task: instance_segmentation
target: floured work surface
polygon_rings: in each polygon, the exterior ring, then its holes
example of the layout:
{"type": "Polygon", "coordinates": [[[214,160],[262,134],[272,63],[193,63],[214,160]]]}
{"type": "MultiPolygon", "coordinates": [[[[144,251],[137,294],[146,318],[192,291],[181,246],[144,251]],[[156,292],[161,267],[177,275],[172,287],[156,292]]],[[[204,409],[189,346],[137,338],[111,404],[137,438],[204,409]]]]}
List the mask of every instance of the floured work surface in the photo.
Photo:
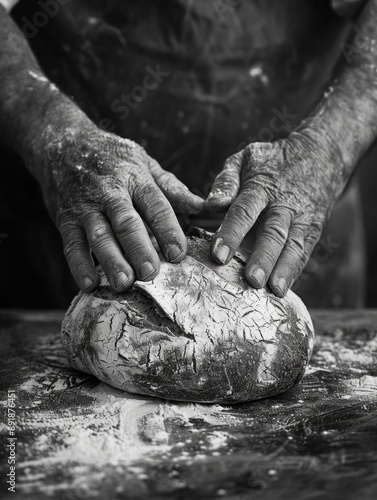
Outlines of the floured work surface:
{"type": "MultiPolygon", "coordinates": [[[[6,412],[8,389],[16,393],[16,494],[9,493],[9,498],[41,499],[50,497],[65,500],[97,498],[186,499],[224,498],[242,500],[258,498],[269,499],[348,499],[377,497],[377,311],[351,312],[318,312],[312,313],[317,333],[317,342],[311,364],[300,384],[285,394],[269,399],[233,406],[175,403],[123,393],[68,367],[60,340],[60,324],[64,314],[40,313],[0,313],[1,358],[0,363],[1,405],[6,412]]],[[[9,434],[5,419],[1,419],[1,496],[6,490],[4,480],[9,470],[5,448],[9,434]]]]}

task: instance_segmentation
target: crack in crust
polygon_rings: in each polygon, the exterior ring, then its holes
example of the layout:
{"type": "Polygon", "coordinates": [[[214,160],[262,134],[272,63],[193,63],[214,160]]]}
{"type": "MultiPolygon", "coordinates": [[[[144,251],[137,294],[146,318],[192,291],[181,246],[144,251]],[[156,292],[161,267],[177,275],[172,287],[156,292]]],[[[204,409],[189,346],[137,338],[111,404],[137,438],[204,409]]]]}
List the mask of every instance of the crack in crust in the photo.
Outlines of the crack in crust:
{"type": "Polygon", "coordinates": [[[71,363],[75,368],[93,374],[102,380],[123,390],[170,399],[188,401],[233,403],[252,400],[280,393],[291,387],[303,374],[312,350],[314,334],[309,314],[299,299],[291,292],[282,300],[265,291],[251,289],[244,278],[244,260],[241,253],[226,266],[218,266],[210,261],[208,235],[188,237],[188,257],[179,264],[170,264],[162,259],[160,274],[151,282],[136,281],[132,290],[118,295],[113,294],[104,276],[97,291],[91,294],[80,293],[74,300],[63,323],[62,336],[71,363]]]}

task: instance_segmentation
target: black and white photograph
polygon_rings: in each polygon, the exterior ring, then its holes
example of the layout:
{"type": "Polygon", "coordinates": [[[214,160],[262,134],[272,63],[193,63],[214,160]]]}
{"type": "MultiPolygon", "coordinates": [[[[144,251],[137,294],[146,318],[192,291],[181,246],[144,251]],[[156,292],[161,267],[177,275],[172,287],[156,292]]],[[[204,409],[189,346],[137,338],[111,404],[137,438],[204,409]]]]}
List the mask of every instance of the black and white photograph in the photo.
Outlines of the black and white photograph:
{"type": "Polygon", "coordinates": [[[27,500],[376,500],[377,490],[377,0],[0,0],[0,499],[27,500]]]}

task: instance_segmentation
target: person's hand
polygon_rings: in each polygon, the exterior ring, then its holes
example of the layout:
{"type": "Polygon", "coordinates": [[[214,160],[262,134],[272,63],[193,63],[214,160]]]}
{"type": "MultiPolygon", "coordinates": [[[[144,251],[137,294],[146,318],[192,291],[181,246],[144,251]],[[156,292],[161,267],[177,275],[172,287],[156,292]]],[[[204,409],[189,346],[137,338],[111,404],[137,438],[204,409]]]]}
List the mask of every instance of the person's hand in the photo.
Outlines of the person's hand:
{"type": "Polygon", "coordinates": [[[145,280],[153,279],[159,271],[160,260],[148,234],[144,221],[154,235],[165,258],[171,262],[178,262],[185,257],[187,249],[186,238],[176,218],[173,208],[183,213],[197,213],[203,208],[204,201],[191,193],[174,175],[163,170],[159,164],[149,156],[142,147],[133,142],[100,130],[88,120],[74,127],[62,127],[46,134],[39,147],[41,154],[34,154],[30,161],[44,163],[43,174],[39,176],[45,203],[62,236],[65,255],[74,278],[81,289],[88,292],[96,288],[100,280],[91,256],[92,251],[105,273],[113,289],[117,292],[126,291],[136,279],[145,280]]]}
{"type": "Polygon", "coordinates": [[[317,136],[303,133],[293,132],[289,138],[269,143],[253,143],[227,160],[223,169],[215,180],[206,203],[208,209],[214,211],[222,211],[230,207],[220,227],[213,238],[211,248],[212,257],[217,263],[224,264],[230,260],[246,235],[259,218],[260,224],[246,269],[246,278],[253,287],[262,288],[267,284],[276,295],[282,297],[297,279],[311,255],[336,200],[344,188],[346,181],[342,174],[342,159],[340,154],[328,140],[322,140],[317,136]]]}

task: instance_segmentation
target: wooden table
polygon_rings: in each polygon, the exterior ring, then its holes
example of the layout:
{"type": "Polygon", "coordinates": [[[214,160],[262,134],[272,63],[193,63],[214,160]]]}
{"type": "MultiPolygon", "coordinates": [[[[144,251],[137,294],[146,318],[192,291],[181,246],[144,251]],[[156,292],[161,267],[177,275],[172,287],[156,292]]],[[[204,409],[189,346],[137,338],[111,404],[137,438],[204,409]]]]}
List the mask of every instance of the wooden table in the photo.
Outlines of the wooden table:
{"type": "Polygon", "coordinates": [[[221,498],[242,500],[253,499],[377,499],[377,310],[357,311],[312,311],[317,333],[317,343],[310,367],[301,383],[284,395],[247,404],[229,406],[176,403],[127,394],[109,387],[93,378],[70,369],[66,361],[59,334],[62,313],[0,311],[1,364],[0,369],[1,405],[7,418],[7,407],[15,412],[16,493],[7,492],[6,478],[9,471],[9,430],[6,418],[1,420],[2,447],[0,453],[1,477],[1,498],[83,500],[92,498],[111,499],[204,499],[221,498]]]}

